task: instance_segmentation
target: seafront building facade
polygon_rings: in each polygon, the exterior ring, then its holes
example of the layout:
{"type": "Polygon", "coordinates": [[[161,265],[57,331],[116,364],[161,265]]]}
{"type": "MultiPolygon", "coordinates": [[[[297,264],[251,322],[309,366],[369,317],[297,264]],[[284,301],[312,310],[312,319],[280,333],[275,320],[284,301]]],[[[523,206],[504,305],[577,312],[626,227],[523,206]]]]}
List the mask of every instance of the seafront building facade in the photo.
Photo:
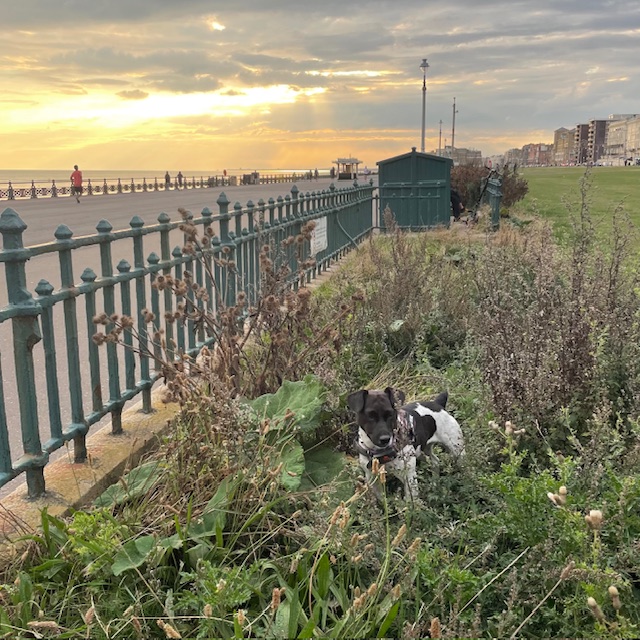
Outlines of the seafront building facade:
{"type": "Polygon", "coordinates": [[[589,164],[611,166],[640,165],[640,114],[613,114],[604,119],[591,119],[585,123],[579,123],[573,128],[560,127],[554,131],[553,145],[539,142],[508,150],[501,158],[494,157],[490,159],[494,164],[501,161],[506,164],[524,166],[565,166],[589,164]]]}

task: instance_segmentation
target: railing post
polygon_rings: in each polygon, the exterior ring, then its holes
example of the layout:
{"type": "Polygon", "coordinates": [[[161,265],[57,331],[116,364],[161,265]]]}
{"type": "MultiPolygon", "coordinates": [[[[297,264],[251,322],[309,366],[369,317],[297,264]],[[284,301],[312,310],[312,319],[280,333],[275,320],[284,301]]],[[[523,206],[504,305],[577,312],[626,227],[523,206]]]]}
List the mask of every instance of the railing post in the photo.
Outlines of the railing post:
{"type": "Polygon", "coordinates": [[[229,229],[229,223],[231,216],[228,211],[230,202],[225,193],[222,191],[217,200],[220,213],[219,219],[220,229],[220,233],[221,255],[225,265],[222,271],[222,282],[219,283],[221,295],[221,301],[224,307],[228,307],[235,303],[236,296],[235,283],[235,278],[232,273],[233,269],[230,267],[234,264],[235,256],[235,244],[230,236],[229,229]]]}
{"type": "Polygon", "coordinates": [[[101,380],[99,346],[93,341],[92,337],[96,332],[96,326],[93,321],[97,314],[96,295],[95,283],[97,276],[95,272],[90,268],[86,268],[81,275],[82,282],[90,288],[85,295],[85,312],[87,329],[87,333],[90,338],[88,342],[89,374],[90,372],[92,411],[97,412],[102,409],[103,403],[101,380]]]}
{"type": "Polygon", "coordinates": [[[151,286],[151,310],[156,319],[156,326],[154,332],[152,341],[154,364],[154,369],[158,374],[161,370],[162,352],[161,345],[161,337],[159,332],[160,326],[160,302],[159,304],[160,295],[157,287],[153,286],[158,277],[160,258],[154,251],[147,258],[150,275],[151,286]]]}
{"type": "Polygon", "coordinates": [[[44,474],[43,469],[48,460],[48,454],[42,450],[39,432],[37,398],[34,369],[33,348],[42,338],[37,319],[39,309],[27,288],[25,264],[29,256],[28,252],[24,248],[22,236],[27,227],[14,210],[7,207],[0,216],[0,233],[3,237],[3,250],[14,253],[14,259],[7,262],[5,270],[9,305],[18,308],[21,312],[12,319],[14,355],[23,449],[23,455],[18,465],[26,469],[26,476],[29,498],[41,497],[45,490],[44,474]]]}
{"type": "Polygon", "coordinates": [[[104,179],[103,188],[103,195],[108,195],[108,191],[109,189],[106,178],[104,179]]]}
{"type": "Polygon", "coordinates": [[[31,195],[29,196],[33,199],[37,198],[37,192],[34,181],[32,180],[30,193],[31,195]]]}
{"type": "Polygon", "coordinates": [[[235,276],[234,278],[236,290],[234,296],[230,302],[235,305],[238,283],[244,292],[246,271],[243,267],[243,259],[246,251],[242,238],[242,213],[243,209],[241,204],[238,200],[234,205],[235,232],[230,232],[230,236],[235,244],[235,259],[234,263],[235,271],[235,276]]]}
{"type": "Polygon", "coordinates": [[[58,196],[56,182],[55,184],[55,180],[52,180],[52,188],[51,186],[52,197],[54,197],[54,198],[58,196]]]}
{"type": "MultiPolygon", "coordinates": [[[[203,259],[207,267],[208,274],[213,275],[213,263],[211,243],[213,238],[212,221],[213,212],[207,207],[202,209],[201,214],[203,221],[203,259]]],[[[206,277],[206,288],[208,296],[208,307],[211,312],[214,312],[215,307],[214,288],[214,284],[211,277],[206,277]]]]}
{"type": "Polygon", "coordinates": [[[87,193],[88,195],[92,195],[93,193],[93,185],[92,187],[91,179],[88,179],[87,184],[87,193]]]}
{"type": "Polygon", "coordinates": [[[145,266],[143,248],[143,236],[142,229],[145,222],[138,216],[134,216],[130,222],[131,228],[137,232],[133,237],[134,268],[136,273],[136,281],[137,321],[139,341],[140,377],[145,386],[142,393],[143,412],[148,414],[152,412],[151,386],[149,360],[147,355],[148,341],[148,331],[144,313],[146,309],[146,295],[145,266]]]}
{"type": "MultiPolygon", "coordinates": [[[[126,328],[123,332],[125,371],[125,383],[126,389],[130,391],[135,389],[135,357],[133,349],[133,336],[130,328],[126,328]]],[[[126,260],[122,259],[117,266],[118,273],[123,277],[120,284],[122,312],[124,316],[132,317],[131,290],[129,277],[127,277],[131,269],[130,263],[126,260]]]]}
{"type": "Polygon", "coordinates": [[[14,197],[14,192],[13,187],[11,181],[9,181],[8,188],[8,200],[14,200],[15,196],[14,197]]]}
{"type": "Polygon", "coordinates": [[[61,447],[64,443],[61,415],[60,397],[57,373],[57,358],[55,346],[54,318],[52,305],[46,303],[46,299],[53,294],[54,288],[47,280],[41,279],[37,285],[35,291],[41,299],[45,299],[45,304],[42,305],[41,320],[45,357],[44,357],[51,438],[44,446],[44,450],[50,451],[61,447]]]}
{"type": "MultiPolygon", "coordinates": [[[[107,282],[104,287],[104,310],[109,320],[115,313],[115,281],[113,269],[111,246],[113,239],[111,235],[112,226],[107,220],[101,220],[96,228],[100,235],[101,279],[107,282]]],[[[122,400],[120,390],[119,368],[117,346],[113,341],[106,343],[107,353],[107,364],[109,376],[109,401],[112,420],[112,434],[122,434],[122,400]]],[[[114,324],[110,319],[105,327],[105,333],[109,333],[114,329],[114,324]]]]}
{"type": "MultiPolygon", "coordinates": [[[[171,287],[164,287],[164,294],[163,316],[165,332],[167,357],[172,361],[175,355],[173,321],[173,300],[174,296],[171,287]]],[[[161,259],[163,263],[163,274],[166,278],[171,275],[172,271],[171,263],[170,234],[170,216],[163,211],[157,219],[161,226],[160,237],[161,259]]],[[[162,319],[158,318],[158,323],[162,319]]]]}
{"type": "MultiPolygon", "coordinates": [[[[69,388],[71,404],[71,423],[69,432],[73,434],[74,442],[74,459],[76,463],[84,462],[86,458],[86,434],[89,426],[85,423],[82,395],[81,372],[78,339],[78,325],[76,311],[76,296],[70,296],[63,301],[63,305],[66,339],[69,388]]],[[[75,283],[73,275],[73,268],[72,249],[68,246],[73,235],[70,229],[65,225],[61,225],[53,232],[60,246],[58,252],[61,277],[61,289],[69,291],[75,289],[75,283]]]]}

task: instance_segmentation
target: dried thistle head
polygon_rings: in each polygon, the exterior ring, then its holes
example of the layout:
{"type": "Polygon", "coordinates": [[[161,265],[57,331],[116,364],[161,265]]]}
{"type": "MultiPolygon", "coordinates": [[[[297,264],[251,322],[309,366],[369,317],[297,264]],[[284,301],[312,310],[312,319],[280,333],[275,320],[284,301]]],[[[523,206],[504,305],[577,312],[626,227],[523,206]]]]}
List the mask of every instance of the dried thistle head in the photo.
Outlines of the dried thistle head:
{"type": "Polygon", "coordinates": [[[587,599],[587,603],[590,609],[593,616],[600,622],[604,622],[604,615],[600,607],[597,602],[592,596],[587,599]]]}
{"type": "Polygon", "coordinates": [[[608,592],[610,596],[612,603],[613,608],[618,612],[621,608],[621,601],[619,595],[618,589],[613,585],[608,588],[608,592]]]}
{"type": "Polygon", "coordinates": [[[590,510],[589,515],[585,516],[585,520],[590,528],[593,530],[598,530],[602,527],[603,517],[602,511],[598,510],[590,510]]]}

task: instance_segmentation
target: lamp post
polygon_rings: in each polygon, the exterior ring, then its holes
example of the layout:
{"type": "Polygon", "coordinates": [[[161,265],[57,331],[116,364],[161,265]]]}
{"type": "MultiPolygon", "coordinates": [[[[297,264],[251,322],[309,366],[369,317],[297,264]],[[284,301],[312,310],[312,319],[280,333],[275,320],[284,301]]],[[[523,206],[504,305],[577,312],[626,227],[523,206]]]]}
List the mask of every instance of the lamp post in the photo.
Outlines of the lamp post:
{"type": "Polygon", "coordinates": [[[422,100],[422,121],[421,144],[421,152],[424,153],[425,151],[425,138],[426,116],[426,76],[427,70],[429,66],[427,59],[423,59],[421,64],[419,68],[422,69],[423,73],[422,100]]]}
{"type": "Polygon", "coordinates": [[[452,127],[451,150],[451,157],[453,160],[454,154],[455,131],[455,118],[458,111],[456,108],[456,99],[454,96],[453,101],[452,127]]]}

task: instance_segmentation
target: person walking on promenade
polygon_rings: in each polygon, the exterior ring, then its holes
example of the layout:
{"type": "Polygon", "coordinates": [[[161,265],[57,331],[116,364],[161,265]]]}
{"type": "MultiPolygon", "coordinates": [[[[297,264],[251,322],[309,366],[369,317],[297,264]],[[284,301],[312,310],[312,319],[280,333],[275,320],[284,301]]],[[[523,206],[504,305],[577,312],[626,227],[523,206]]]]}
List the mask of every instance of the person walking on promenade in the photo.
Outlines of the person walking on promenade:
{"type": "Polygon", "coordinates": [[[180,171],[177,175],[178,187],[181,188],[182,188],[183,175],[180,171]]]}
{"type": "Polygon", "coordinates": [[[170,187],[171,181],[171,177],[168,171],[167,171],[165,175],[165,190],[168,190],[170,187]]]}
{"type": "Polygon", "coordinates": [[[83,181],[82,172],[79,170],[78,165],[74,165],[74,170],[71,175],[70,178],[72,184],[71,189],[71,195],[75,195],[78,204],[81,200],[79,199],[82,194],[83,189],[82,185],[83,181]]]}

